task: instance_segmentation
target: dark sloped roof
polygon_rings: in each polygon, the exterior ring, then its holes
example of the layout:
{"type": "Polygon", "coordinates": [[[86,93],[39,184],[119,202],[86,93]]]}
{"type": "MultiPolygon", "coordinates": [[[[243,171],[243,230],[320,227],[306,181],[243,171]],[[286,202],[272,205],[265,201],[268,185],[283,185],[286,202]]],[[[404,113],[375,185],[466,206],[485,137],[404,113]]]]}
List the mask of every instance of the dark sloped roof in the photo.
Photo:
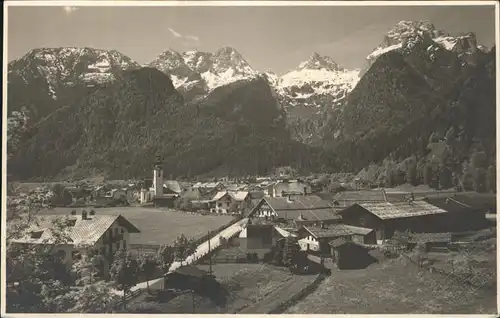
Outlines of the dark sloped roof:
{"type": "Polygon", "coordinates": [[[187,265],[189,266],[184,266],[177,269],[172,273],[182,274],[181,275],[196,277],[199,278],[206,276],[208,274],[206,271],[202,270],[195,266],[187,265]]]}
{"type": "Polygon", "coordinates": [[[339,247],[349,242],[345,239],[341,238],[337,238],[329,242],[329,245],[334,248],[339,247]]]}

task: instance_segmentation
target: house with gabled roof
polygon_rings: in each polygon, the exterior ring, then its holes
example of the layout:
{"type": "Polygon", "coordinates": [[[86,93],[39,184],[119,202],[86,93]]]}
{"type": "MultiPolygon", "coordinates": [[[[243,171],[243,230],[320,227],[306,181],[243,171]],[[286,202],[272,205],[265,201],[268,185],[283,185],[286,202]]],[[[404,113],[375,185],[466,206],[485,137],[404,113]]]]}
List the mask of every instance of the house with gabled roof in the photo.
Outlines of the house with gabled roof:
{"type": "Polygon", "coordinates": [[[303,226],[298,231],[299,240],[298,243],[302,250],[317,252],[321,254],[326,255],[330,253],[329,242],[334,239],[341,238],[361,244],[376,244],[375,230],[371,229],[343,224],[333,224],[335,225],[324,226],[303,226]]]}
{"type": "Polygon", "coordinates": [[[94,210],[88,212],[82,209],[81,214],[74,214],[63,217],[59,215],[48,215],[43,217],[37,224],[33,224],[28,230],[26,235],[11,241],[13,244],[34,244],[53,245],[55,253],[63,259],[67,269],[69,270],[74,262],[81,256],[82,252],[91,250],[99,255],[99,264],[95,264],[100,268],[102,275],[106,276],[110,266],[113,261],[114,254],[120,249],[127,249],[130,242],[130,234],[140,233],[139,229],[124,217],[121,215],[96,215],[94,210]],[[54,230],[59,219],[65,224],[64,238],[62,241],[59,236],[54,230]]]}
{"type": "Polygon", "coordinates": [[[315,195],[301,195],[275,198],[265,197],[257,202],[248,215],[249,217],[266,218],[278,221],[293,222],[298,226],[323,223],[326,224],[339,223],[341,218],[336,212],[334,208],[326,201],[315,195]]]}
{"type": "Polygon", "coordinates": [[[373,229],[376,231],[376,237],[378,241],[389,239],[394,235],[395,231],[402,231],[409,230],[413,232],[439,232],[446,228],[450,215],[448,211],[422,200],[415,200],[417,201],[356,203],[338,212],[342,217],[342,222],[346,224],[373,229]]]}
{"type": "Polygon", "coordinates": [[[251,202],[251,198],[248,191],[219,191],[214,196],[211,201],[212,203],[211,212],[216,213],[224,214],[235,213],[241,213],[250,208],[251,202]]]}

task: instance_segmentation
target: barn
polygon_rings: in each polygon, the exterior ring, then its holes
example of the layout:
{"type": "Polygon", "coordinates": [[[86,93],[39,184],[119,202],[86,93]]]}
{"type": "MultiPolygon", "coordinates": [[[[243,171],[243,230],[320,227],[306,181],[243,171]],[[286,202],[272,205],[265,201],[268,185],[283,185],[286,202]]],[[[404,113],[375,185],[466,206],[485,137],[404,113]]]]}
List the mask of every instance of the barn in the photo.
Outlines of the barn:
{"type": "Polygon", "coordinates": [[[390,238],[394,235],[395,231],[402,231],[409,230],[412,232],[445,232],[450,215],[451,214],[447,211],[422,200],[417,201],[399,202],[387,202],[357,203],[339,212],[342,217],[342,222],[346,224],[362,227],[374,229],[376,233],[376,238],[379,242],[390,238]]]}
{"type": "Polygon", "coordinates": [[[366,247],[344,238],[338,238],[328,242],[331,249],[332,259],[333,262],[338,269],[360,269],[365,268],[372,263],[377,262],[375,258],[369,254],[369,249],[366,247]]]}

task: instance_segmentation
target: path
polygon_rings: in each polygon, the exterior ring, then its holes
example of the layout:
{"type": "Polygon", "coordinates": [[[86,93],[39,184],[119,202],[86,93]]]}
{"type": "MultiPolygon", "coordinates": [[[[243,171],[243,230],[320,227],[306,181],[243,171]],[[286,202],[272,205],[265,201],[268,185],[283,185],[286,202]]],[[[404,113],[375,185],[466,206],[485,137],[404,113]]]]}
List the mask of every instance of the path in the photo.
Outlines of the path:
{"type": "MultiPolygon", "coordinates": [[[[227,239],[232,237],[238,233],[242,230],[244,225],[248,222],[247,218],[241,220],[230,226],[214,236],[210,241],[210,249],[217,248],[220,244],[220,236],[227,239]]],[[[186,258],[182,263],[183,265],[192,263],[201,257],[207,254],[209,250],[209,241],[207,240],[198,246],[195,252],[191,255],[186,258]]],[[[147,281],[139,283],[131,289],[132,292],[139,289],[143,289],[147,288],[147,281]]],[[[181,263],[177,261],[171,265],[169,270],[170,272],[175,270],[181,267],[181,263]]],[[[149,286],[160,281],[164,279],[161,277],[149,281],[149,286]]],[[[122,296],[123,292],[114,289],[115,294],[122,296]]]]}

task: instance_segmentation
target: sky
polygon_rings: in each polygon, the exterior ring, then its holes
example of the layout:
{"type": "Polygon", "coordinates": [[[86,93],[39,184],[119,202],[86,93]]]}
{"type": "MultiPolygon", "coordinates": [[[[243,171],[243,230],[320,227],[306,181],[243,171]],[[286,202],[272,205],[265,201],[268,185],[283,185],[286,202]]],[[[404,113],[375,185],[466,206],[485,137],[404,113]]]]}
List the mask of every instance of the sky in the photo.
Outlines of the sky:
{"type": "Polygon", "coordinates": [[[254,69],[261,71],[271,71],[280,74],[295,68],[315,52],[332,57],[338,63],[344,67],[353,69],[363,67],[367,55],[382,42],[384,36],[399,20],[429,20],[437,28],[453,34],[463,32],[475,32],[479,43],[490,48],[495,42],[495,17],[494,6],[360,6],[353,7],[325,6],[296,7],[290,6],[262,7],[254,6],[200,7],[101,7],[45,7],[9,6],[8,11],[8,61],[13,60],[22,56],[32,49],[43,47],[89,47],[117,50],[141,64],[149,63],[164,50],[173,49],[179,52],[194,50],[213,52],[224,46],[231,46],[241,53],[254,69]]]}

